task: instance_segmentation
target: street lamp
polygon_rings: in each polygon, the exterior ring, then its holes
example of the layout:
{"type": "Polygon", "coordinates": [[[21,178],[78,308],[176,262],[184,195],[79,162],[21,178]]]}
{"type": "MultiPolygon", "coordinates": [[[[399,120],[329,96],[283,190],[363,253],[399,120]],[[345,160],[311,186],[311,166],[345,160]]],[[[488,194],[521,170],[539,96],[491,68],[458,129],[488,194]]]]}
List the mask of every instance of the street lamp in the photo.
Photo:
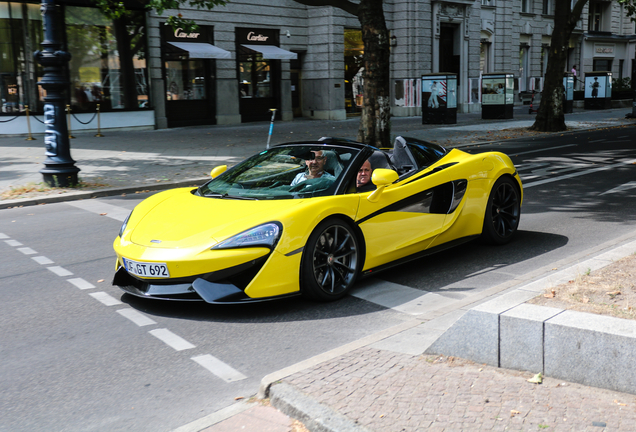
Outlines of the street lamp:
{"type": "Polygon", "coordinates": [[[62,51],[62,44],[59,36],[61,27],[58,14],[58,9],[55,0],[43,0],[40,8],[43,18],[44,33],[43,50],[34,52],[34,58],[44,67],[44,75],[39,83],[46,92],[44,110],[46,160],[44,162],[45,167],[41,171],[44,180],[49,186],[58,187],[71,187],[77,185],[79,168],[75,166],[75,162],[70,155],[70,146],[68,130],[65,117],[65,104],[64,91],[68,84],[64,72],[64,65],[68,63],[71,57],[70,53],[62,51]]]}

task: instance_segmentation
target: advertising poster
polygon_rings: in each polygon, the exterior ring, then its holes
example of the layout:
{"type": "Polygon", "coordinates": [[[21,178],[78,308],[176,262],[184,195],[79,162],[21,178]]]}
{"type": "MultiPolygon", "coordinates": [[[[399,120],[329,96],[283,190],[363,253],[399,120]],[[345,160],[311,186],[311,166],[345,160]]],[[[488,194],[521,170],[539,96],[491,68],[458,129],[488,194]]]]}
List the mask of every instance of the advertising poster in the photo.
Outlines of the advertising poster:
{"type": "Polygon", "coordinates": [[[589,98],[593,99],[598,98],[605,98],[606,94],[607,76],[585,76],[585,99],[589,98]]]}
{"type": "Polygon", "coordinates": [[[505,76],[500,78],[484,78],[482,81],[482,104],[487,105],[503,105],[506,103],[505,76]]]}
{"type": "Polygon", "coordinates": [[[438,77],[427,77],[422,79],[422,100],[423,108],[433,109],[446,108],[447,104],[447,82],[444,76],[438,77]]]}

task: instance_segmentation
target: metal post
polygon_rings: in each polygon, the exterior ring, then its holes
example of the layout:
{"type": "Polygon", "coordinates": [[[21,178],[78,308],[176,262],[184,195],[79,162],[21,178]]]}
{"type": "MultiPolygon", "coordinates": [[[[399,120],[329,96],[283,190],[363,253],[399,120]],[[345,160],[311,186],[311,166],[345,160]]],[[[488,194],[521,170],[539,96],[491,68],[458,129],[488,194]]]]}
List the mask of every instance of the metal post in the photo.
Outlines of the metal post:
{"type": "Polygon", "coordinates": [[[28,130],[28,138],[27,136],[26,140],[34,140],[36,139],[32,137],[31,127],[30,126],[29,109],[28,105],[25,105],[26,114],[26,118],[28,130]]]}
{"type": "Polygon", "coordinates": [[[65,187],[77,185],[79,168],[75,166],[75,162],[71,157],[69,135],[64,114],[64,108],[65,102],[64,91],[69,85],[64,72],[64,67],[71,58],[71,54],[62,50],[61,35],[61,25],[55,0],[43,0],[40,9],[43,17],[44,33],[43,49],[34,53],[35,59],[43,66],[44,72],[42,79],[39,83],[46,91],[44,110],[45,135],[44,139],[46,158],[44,162],[45,167],[40,170],[46,183],[54,187],[65,187]]]}
{"type": "Polygon", "coordinates": [[[97,113],[97,135],[96,133],[95,137],[101,137],[105,136],[101,134],[100,112],[100,104],[98,104],[96,105],[97,113]]]}
{"type": "Polygon", "coordinates": [[[274,123],[275,116],[276,110],[275,108],[269,110],[272,112],[272,115],[270,123],[269,133],[267,143],[267,147],[265,148],[269,149],[270,147],[270,142],[273,131],[274,123]]]}
{"type": "Polygon", "coordinates": [[[68,136],[70,139],[74,139],[75,138],[72,134],[71,125],[71,108],[69,104],[67,104],[66,107],[67,116],[68,124],[68,136]]]}

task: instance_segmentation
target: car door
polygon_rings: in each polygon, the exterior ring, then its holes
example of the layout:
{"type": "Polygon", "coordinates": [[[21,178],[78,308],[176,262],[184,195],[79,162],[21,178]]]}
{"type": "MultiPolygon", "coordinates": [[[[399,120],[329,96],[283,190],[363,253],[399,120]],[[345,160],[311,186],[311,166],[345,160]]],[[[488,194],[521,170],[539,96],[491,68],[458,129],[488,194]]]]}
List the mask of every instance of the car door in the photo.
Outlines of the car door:
{"type": "Polygon", "coordinates": [[[438,167],[424,170],[387,187],[380,193],[379,200],[369,199],[373,192],[362,193],[356,221],[364,236],[366,244],[366,258],[363,270],[371,269],[413,254],[425,250],[441,231],[453,198],[453,185],[446,169],[438,167]]]}

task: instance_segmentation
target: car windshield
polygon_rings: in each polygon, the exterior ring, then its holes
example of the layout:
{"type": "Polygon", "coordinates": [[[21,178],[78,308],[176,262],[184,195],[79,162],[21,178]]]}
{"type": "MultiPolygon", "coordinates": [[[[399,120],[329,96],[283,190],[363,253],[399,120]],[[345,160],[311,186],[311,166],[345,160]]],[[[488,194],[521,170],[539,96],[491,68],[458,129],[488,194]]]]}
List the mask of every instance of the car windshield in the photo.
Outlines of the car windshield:
{"type": "Polygon", "coordinates": [[[199,188],[197,193],[203,197],[237,199],[289,199],[333,195],[350,165],[360,151],[359,149],[340,146],[331,146],[322,144],[304,145],[295,144],[268,149],[242,162],[199,188]]]}

